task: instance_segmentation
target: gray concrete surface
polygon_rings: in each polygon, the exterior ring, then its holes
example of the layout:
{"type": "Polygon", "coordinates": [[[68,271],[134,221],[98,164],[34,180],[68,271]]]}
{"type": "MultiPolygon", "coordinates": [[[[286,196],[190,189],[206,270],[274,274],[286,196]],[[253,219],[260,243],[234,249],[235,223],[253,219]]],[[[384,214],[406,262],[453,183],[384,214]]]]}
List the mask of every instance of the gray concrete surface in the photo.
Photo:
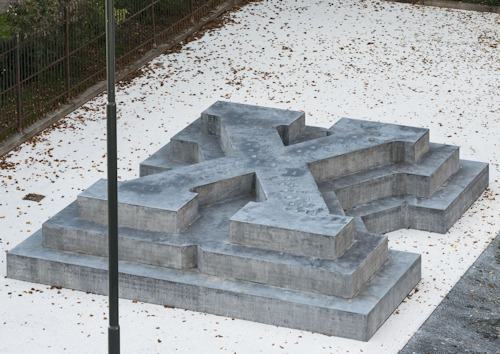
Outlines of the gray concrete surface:
{"type": "MultiPolygon", "coordinates": [[[[389,251],[386,237],[376,233],[407,227],[445,232],[488,185],[488,164],[459,160],[458,148],[429,143],[429,131],[425,129],[342,118],[328,130],[306,126],[304,113],[217,101],[201,117],[171,139],[170,143],[141,164],[141,177],[118,185],[121,289],[123,297],[362,340],[368,340],[420,279],[420,255],[389,251]]],[[[105,265],[107,202],[106,180],[100,180],[80,194],[77,200],[44,224],[43,229],[7,254],[9,277],[101,293],[106,293],[105,265]]]]}
{"type": "Polygon", "coordinates": [[[399,353],[403,354],[424,353],[500,353],[500,233],[469,269],[408,343],[399,353]]]}
{"type": "MultiPolygon", "coordinates": [[[[248,320],[366,341],[373,335],[393,310],[395,303],[399,304],[420,280],[420,256],[416,254],[389,250],[389,258],[371,280],[353,299],[346,299],[307,292],[294,291],[250,282],[245,282],[206,275],[196,271],[184,271],[163,267],[158,267],[124,261],[120,261],[120,297],[205,312],[248,320]]],[[[8,277],[101,294],[107,294],[107,259],[99,257],[70,252],[63,252],[41,247],[41,232],[39,231],[8,253],[8,277]]]]}

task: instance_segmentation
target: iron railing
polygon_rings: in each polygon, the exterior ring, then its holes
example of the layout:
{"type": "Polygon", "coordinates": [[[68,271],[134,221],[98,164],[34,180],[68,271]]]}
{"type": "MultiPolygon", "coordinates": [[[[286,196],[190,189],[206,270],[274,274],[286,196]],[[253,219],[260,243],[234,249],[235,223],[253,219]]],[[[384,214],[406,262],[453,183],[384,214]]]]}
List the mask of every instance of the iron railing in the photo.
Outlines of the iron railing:
{"type": "MultiPolygon", "coordinates": [[[[41,31],[30,33],[16,33],[13,37],[0,40],[0,142],[19,132],[99,82],[104,80],[106,75],[104,0],[77,0],[61,10],[52,26],[41,31]]],[[[120,70],[135,62],[158,45],[167,43],[176,36],[197,23],[224,2],[224,0],[120,0],[115,2],[116,40],[116,68],[120,70]]]]}

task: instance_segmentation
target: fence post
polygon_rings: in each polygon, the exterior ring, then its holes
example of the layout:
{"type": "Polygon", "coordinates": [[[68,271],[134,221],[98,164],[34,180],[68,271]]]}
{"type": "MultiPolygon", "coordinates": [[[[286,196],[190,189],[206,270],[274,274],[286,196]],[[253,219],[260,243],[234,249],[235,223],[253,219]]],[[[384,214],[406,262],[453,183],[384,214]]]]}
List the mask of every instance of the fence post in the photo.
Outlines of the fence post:
{"type": "Polygon", "coordinates": [[[193,15],[193,0],[189,0],[189,5],[190,19],[192,24],[196,23],[195,22],[193,15]]]}
{"type": "Polygon", "coordinates": [[[155,15],[154,6],[155,0],[151,0],[151,12],[152,20],[153,38],[153,47],[156,48],[157,46],[156,32],[155,21],[155,15]]]}
{"type": "Polygon", "coordinates": [[[68,6],[64,6],[65,24],[65,63],[66,63],[65,67],[66,87],[67,92],[67,96],[68,100],[71,97],[70,92],[71,87],[70,86],[70,56],[69,35],[69,15],[68,6]]]}
{"type": "Polygon", "coordinates": [[[17,107],[17,130],[20,134],[22,130],[22,114],[21,109],[22,105],[21,84],[20,61],[20,45],[19,32],[16,32],[15,39],[16,44],[15,57],[16,84],[16,91],[17,95],[16,99],[17,107]]]}

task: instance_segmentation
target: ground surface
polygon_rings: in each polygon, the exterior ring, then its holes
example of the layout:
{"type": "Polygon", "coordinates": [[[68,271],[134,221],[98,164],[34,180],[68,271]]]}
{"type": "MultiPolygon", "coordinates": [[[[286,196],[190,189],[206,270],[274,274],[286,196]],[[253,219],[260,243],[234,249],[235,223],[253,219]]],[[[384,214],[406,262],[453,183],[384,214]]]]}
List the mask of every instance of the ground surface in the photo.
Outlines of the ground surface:
{"type": "MultiPolygon", "coordinates": [[[[119,179],[126,180],[138,177],[138,164],[163,145],[217,99],[305,111],[307,124],[328,127],[342,116],[430,128],[431,141],[461,146],[461,158],[490,162],[490,187],[445,235],[409,230],[400,230],[389,235],[389,248],[422,253],[422,281],[368,343],[361,342],[125,300],[120,301],[122,352],[261,353],[347,353],[394,353],[401,349],[500,230],[500,149],[498,135],[500,130],[499,67],[500,15],[368,0],[311,1],[273,0],[253,3],[232,14],[223,27],[210,30],[178,52],[160,57],[143,70],[142,75],[118,88],[119,179]]],[[[105,96],[100,96],[74,112],[54,128],[22,146],[0,162],[0,250],[4,254],[41,227],[42,223],[74,200],[81,191],[106,175],[105,96]],[[40,202],[22,200],[27,193],[46,195],[40,202]]],[[[0,352],[104,352],[107,345],[107,297],[18,281],[6,278],[5,256],[0,256],[0,352]]]]}
{"type": "Polygon", "coordinates": [[[460,280],[403,349],[399,354],[426,353],[500,353],[500,233],[460,280]]]}

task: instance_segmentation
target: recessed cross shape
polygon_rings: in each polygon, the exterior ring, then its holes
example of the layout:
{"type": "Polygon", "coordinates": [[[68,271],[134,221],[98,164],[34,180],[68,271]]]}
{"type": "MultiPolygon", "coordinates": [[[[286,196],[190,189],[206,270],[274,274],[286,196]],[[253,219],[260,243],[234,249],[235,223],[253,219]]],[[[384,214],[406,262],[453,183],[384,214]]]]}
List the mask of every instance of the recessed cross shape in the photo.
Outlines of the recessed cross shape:
{"type": "MultiPolygon", "coordinates": [[[[488,185],[488,164],[459,160],[458,147],[430,143],[427,129],[342,118],[329,129],[306,126],[305,113],[223,102],[217,102],[202,113],[201,117],[172,138],[169,143],[141,164],[141,178],[119,184],[120,296],[128,298],[367,341],[420,279],[420,255],[389,250],[387,239],[382,233],[405,227],[445,233],[488,185]]],[[[43,229],[8,253],[8,276],[106,294],[106,222],[107,218],[106,181],[102,179],[80,194],[77,200],[44,224],[43,229]]]]}

